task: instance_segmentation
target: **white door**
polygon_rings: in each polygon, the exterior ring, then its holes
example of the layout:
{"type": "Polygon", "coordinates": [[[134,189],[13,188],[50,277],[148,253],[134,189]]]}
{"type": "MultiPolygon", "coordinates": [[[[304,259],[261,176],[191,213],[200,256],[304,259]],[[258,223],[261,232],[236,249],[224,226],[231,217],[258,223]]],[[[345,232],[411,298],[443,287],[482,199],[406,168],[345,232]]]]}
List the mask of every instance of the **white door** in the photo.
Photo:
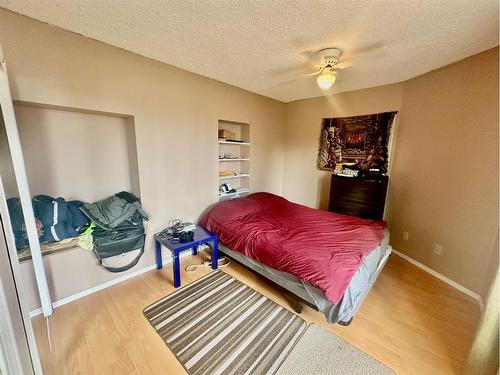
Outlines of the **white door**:
{"type": "Polygon", "coordinates": [[[28,315],[23,319],[20,301],[18,297],[18,289],[15,283],[8,252],[2,222],[0,216],[0,322],[0,374],[34,374],[37,367],[37,373],[41,373],[37,350],[35,342],[28,311],[24,312],[28,315]],[[25,324],[30,325],[25,328],[25,324]]]}

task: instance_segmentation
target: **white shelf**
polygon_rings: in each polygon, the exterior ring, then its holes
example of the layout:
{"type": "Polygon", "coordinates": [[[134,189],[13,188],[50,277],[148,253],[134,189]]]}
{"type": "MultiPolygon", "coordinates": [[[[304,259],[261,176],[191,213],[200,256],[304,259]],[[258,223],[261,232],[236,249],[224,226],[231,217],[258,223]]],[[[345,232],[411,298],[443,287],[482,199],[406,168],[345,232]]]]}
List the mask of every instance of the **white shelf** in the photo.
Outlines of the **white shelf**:
{"type": "Polygon", "coordinates": [[[250,180],[250,159],[252,156],[250,153],[250,144],[251,140],[250,131],[250,124],[246,123],[223,120],[218,120],[218,126],[219,134],[222,129],[230,133],[225,134],[224,138],[218,138],[218,155],[222,156],[226,155],[234,157],[234,159],[228,158],[218,159],[219,173],[224,170],[228,170],[234,173],[236,170],[242,174],[225,176],[219,176],[219,187],[224,184],[231,185],[236,191],[233,193],[219,195],[219,201],[223,201],[241,197],[248,195],[251,187],[250,180]],[[236,141],[241,140],[242,142],[236,141]]]}
{"type": "Polygon", "coordinates": [[[250,175],[248,174],[242,174],[238,175],[230,176],[225,176],[219,177],[219,181],[220,180],[234,179],[237,178],[250,177],[250,175]]]}
{"type": "Polygon", "coordinates": [[[232,193],[225,194],[219,195],[219,198],[227,198],[236,197],[240,195],[241,194],[249,193],[249,189],[245,189],[247,188],[243,189],[238,189],[236,192],[232,193]]]}
{"type": "Polygon", "coordinates": [[[225,141],[219,140],[218,142],[219,144],[236,145],[248,145],[249,147],[250,143],[248,142],[237,142],[225,141]]]}

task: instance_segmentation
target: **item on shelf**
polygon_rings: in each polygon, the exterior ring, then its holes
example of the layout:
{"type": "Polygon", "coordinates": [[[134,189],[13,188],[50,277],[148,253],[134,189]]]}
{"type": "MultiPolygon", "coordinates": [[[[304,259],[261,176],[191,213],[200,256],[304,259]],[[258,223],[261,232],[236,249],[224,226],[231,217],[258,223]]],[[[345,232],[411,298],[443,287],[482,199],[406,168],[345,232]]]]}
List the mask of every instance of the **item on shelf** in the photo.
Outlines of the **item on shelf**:
{"type": "Polygon", "coordinates": [[[121,192],[105,199],[91,204],[87,203],[79,208],[81,212],[96,224],[92,234],[93,251],[100,265],[110,272],[123,272],[135,266],[144,252],[145,238],[146,236],[143,221],[149,220],[148,215],[142,210],[140,199],[132,194],[127,192],[121,192]],[[125,253],[130,253],[135,256],[128,264],[124,265],[122,260],[125,253]]]}
{"type": "Polygon", "coordinates": [[[226,183],[219,186],[219,196],[234,193],[238,191],[232,187],[230,184],[226,183]]]}
{"type": "Polygon", "coordinates": [[[371,168],[366,171],[363,171],[363,177],[369,179],[379,179],[384,176],[384,174],[381,168],[371,168]]]}
{"type": "Polygon", "coordinates": [[[93,249],[93,238],[92,234],[96,225],[93,221],[90,225],[78,238],[78,246],[85,250],[92,251],[93,249]]]}
{"type": "Polygon", "coordinates": [[[222,153],[224,154],[219,154],[219,159],[224,159],[222,160],[231,159],[238,159],[242,158],[240,156],[236,156],[231,153],[222,153]]]}
{"type": "Polygon", "coordinates": [[[235,172],[228,170],[222,170],[220,171],[219,172],[219,177],[224,177],[235,176],[235,172]]]}
{"type": "Polygon", "coordinates": [[[46,195],[37,195],[32,200],[35,217],[42,223],[42,233],[39,239],[42,242],[53,242],[75,237],[84,232],[90,224],[90,220],[82,212],[80,207],[84,206],[84,201],[66,201],[63,197],[56,198],[46,195]]]}
{"type": "Polygon", "coordinates": [[[249,124],[232,121],[219,120],[218,128],[218,132],[219,184],[219,201],[231,200],[249,194],[250,177],[249,173],[250,167],[250,126],[249,124]],[[230,181],[235,187],[224,183],[230,181]]]}
{"type": "Polygon", "coordinates": [[[219,129],[218,132],[218,136],[220,140],[225,140],[231,138],[235,138],[236,136],[237,135],[233,132],[226,129],[219,129]]]}
{"type": "MultiPolygon", "coordinates": [[[[70,238],[76,237],[85,231],[90,224],[90,220],[80,211],[80,208],[85,202],[75,200],[71,201],[67,201],[63,198],[54,198],[47,195],[37,195],[32,200],[32,204],[40,243],[55,242],[70,238]]],[[[20,251],[24,248],[29,246],[20,200],[16,197],[7,199],[7,204],[12,224],[16,247],[20,251]]]]}
{"type": "Polygon", "coordinates": [[[357,173],[355,174],[344,172],[340,173],[338,173],[337,176],[344,177],[349,177],[349,178],[353,177],[357,177],[357,173]]]}
{"type": "Polygon", "coordinates": [[[360,171],[359,167],[357,163],[340,163],[336,165],[334,172],[335,175],[346,177],[358,177],[360,173],[360,171]]]}

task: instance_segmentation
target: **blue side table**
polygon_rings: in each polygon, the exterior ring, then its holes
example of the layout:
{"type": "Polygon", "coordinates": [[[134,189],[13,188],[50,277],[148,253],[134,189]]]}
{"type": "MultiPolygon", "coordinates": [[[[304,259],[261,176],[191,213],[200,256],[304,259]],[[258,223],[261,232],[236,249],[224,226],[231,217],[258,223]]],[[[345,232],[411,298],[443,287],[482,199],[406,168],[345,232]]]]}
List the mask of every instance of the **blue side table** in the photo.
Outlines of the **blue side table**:
{"type": "Polygon", "coordinates": [[[174,287],[177,288],[181,285],[180,274],[180,261],[179,256],[182,251],[191,249],[193,256],[197,254],[197,246],[211,242],[213,243],[212,268],[217,270],[218,266],[218,239],[215,234],[197,225],[194,231],[194,236],[193,241],[186,243],[173,243],[168,240],[159,238],[158,233],[154,235],[155,240],[157,269],[161,269],[163,265],[161,249],[162,245],[169,249],[172,253],[173,263],[174,287]]]}

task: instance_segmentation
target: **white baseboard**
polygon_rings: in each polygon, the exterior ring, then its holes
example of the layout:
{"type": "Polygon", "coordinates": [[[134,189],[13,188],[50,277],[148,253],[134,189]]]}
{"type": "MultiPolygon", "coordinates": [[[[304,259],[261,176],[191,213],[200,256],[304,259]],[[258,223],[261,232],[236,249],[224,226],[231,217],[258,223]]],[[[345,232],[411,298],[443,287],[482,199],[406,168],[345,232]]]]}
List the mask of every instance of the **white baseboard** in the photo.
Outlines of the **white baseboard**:
{"type": "MultiPolygon", "coordinates": [[[[79,299],[115,285],[150,271],[156,269],[156,264],[151,265],[135,271],[116,278],[88,289],[82,291],[56,301],[52,303],[53,309],[79,299]]],[[[30,311],[30,317],[32,318],[42,313],[42,308],[38,308],[30,311]]],[[[172,258],[170,257],[162,261],[164,266],[172,262],[172,258]]],[[[181,258],[185,256],[191,255],[191,252],[185,252],[180,255],[181,258]]]]}
{"type": "Polygon", "coordinates": [[[441,274],[425,265],[402,253],[394,249],[393,248],[393,253],[398,256],[418,267],[428,273],[444,282],[462,292],[466,294],[476,300],[481,310],[483,309],[483,302],[481,296],[458,283],[441,274]]]}

